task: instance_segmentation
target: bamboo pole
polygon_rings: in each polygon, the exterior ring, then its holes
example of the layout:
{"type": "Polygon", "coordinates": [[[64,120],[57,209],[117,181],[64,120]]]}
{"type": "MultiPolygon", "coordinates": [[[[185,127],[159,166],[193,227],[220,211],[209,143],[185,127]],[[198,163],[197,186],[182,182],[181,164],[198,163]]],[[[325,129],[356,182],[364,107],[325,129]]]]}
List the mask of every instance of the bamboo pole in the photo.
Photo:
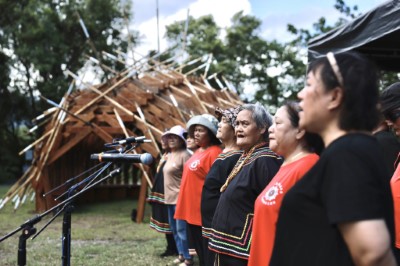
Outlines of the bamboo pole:
{"type": "MultiPolygon", "coordinates": [[[[87,104],[77,111],[75,114],[78,114],[85,110],[99,99],[103,97],[106,99],[115,106],[117,107],[129,115],[133,116],[133,113],[127,109],[111,98],[106,95],[124,82],[131,76],[127,75],[109,88],[106,91],[102,92],[96,89],[92,86],[88,86],[90,87],[88,88],[100,95],[98,96],[92,100],[87,104]]],[[[77,77],[76,75],[71,72],[72,71],[66,70],[67,74],[73,76],[73,77],[77,77]]]]}
{"type": "Polygon", "coordinates": [[[202,76],[204,80],[205,78],[207,75],[207,74],[212,62],[213,54],[211,53],[210,52],[209,57],[207,61],[207,64],[203,75],[202,76]]]}
{"type": "Polygon", "coordinates": [[[178,103],[172,93],[169,94],[171,95],[169,95],[174,107],[175,107],[176,110],[185,124],[186,124],[187,121],[186,120],[181,111],[178,107],[178,103]]]}
{"type": "MultiPolygon", "coordinates": [[[[46,143],[41,151],[40,159],[37,163],[36,167],[32,169],[32,172],[26,180],[16,189],[11,193],[12,197],[18,194],[22,189],[26,189],[26,186],[36,177],[35,181],[37,182],[44,166],[46,163],[49,156],[49,150],[50,152],[53,146],[60,127],[61,122],[64,120],[66,113],[60,109],[58,109],[53,116],[52,123],[55,123],[55,127],[50,131],[49,136],[46,143]]],[[[66,99],[72,90],[72,85],[66,94],[65,94],[60,103],[61,107],[62,105],[66,106],[62,109],[67,109],[68,105],[66,102],[66,99]]]]}
{"type": "Polygon", "coordinates": [[[205,112],[206,113],[208,113],[208,109],[206,108],[204,104],[200,99],[193,85],[188,81],[186,77],[185,76],[184,83],[186,85],[187,85],[194,96],[199,103],[202,108],[205,112]]]}
{"type": "Polygon", "coordinates": [[[181,71],[184,67],[189,66],[196,63],[201,60],[202,60],[202,57],[198,57],[198,58],[192,60],[184,64],[182,64],[178,67],[175,69],[173,69],[179,73],[178,71],[181,71]]]}
{"type": "Polygon", "coordinates": [[[138,112],[142,121],[144,122],[148,129],[148,134],[149,132],[150,138],[151,138],[154,145],[159,154],[161,154],[161,152],[159,148],[156,144],[157,143],[155,138],[151,130],[150,129],[150,124],[148,124],[140,107],[137,103],[136,101],[135,104],[135,105],[138,112]]]}
{"type": "Polygon", "coordinates": [[[185,75],[186,75],[186,76],[191,74],[202,68],[206,67],[207,66],[207,62],[205,63],[204,63],[197,67],[183,74],[185,75]]]}
{"type": "Polygon", "coordinates": [[[35,141],[29,145],[21,151],[20,150],[19,155],[21,155],[27,151],[28,150],[35,146],[36,144],[40,142],[49,135],[53,132],[54,128],[48,131],[43,135],[35,141]]]}
{"type": "MultiPolygon", "coordinates": [[[[123,122],[118,113],[116,109],[114,107],[114,113],[116,114],[118,122],[120,125],[126,137],[129,137],[129,135],[123,122]]],[[[139,166],[145,176],[147,182],[150,187],[151,189],[152,187],[152,183],[149,176],[144,168],[144,166],[140,163],[139,162],[139,166]]],[[[137,154],[137,153],[133,148],[132,152],[135,154],[137,154]]]]}
{"type": "Polygon", "coordinates": [[[129,137],[129,135],[125,126],[122,119],[121,118],[118,112],[114,107],[113,110],[116,116],[118,122],[123,131],[125,136],[128,137],[129,137]]]}
{"type": "Polygon", "coordinates": [[[92,57],[93,56],[85,55],[85,57],[95,64],[99,65],[102,69],[105,69],[114,74],[117,74],[118,72],[106,65],[97,59],[92,57]]]}

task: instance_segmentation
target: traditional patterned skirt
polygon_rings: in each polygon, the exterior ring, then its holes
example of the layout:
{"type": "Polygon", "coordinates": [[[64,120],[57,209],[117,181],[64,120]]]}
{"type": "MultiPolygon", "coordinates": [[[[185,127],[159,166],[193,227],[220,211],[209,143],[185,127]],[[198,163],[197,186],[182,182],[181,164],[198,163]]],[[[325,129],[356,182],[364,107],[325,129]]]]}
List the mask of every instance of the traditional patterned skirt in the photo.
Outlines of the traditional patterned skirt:
{"type": "Polygon", "coordinates": [[[151,205],[152,209],[152,213],[150,219],[150,227],[159,232],[167,234],[172,234],[172,231],[168,222],[168,216],[167,207],[164,200],[164,181],[163,170],[165,162],[164,161],[162,165],[159,169],[155,176],[154,184],[151,192],[147,200],[151,205]]]}

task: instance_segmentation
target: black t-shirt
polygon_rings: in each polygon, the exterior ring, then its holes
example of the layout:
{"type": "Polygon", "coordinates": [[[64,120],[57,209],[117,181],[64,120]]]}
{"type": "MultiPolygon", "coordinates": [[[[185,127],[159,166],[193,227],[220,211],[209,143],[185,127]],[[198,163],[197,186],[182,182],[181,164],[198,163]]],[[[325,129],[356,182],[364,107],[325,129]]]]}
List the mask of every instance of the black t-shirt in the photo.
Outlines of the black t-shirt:
{"type": "Polygon", "coordinates": [[[382,148],[384,161],[387,166],[388,170],[389,170],[390,176],[392,176],[396,168],[395,163],[400,151],[400,143],[395,134],[389,131],[380,131],[374,134],[377,139],[380,146],[382,148]]]}
{"type": "Polygon", "coordinates": [[[220,189],[225,182],[228,176],[232,170],[243,151],[236,150],[220,154],[213,164],[207,175],[203,186],[201,204],[202,226],[205,229],[210,229],[212,221],[217,204],[221,194],[220,189]]]}
{"type": "Polygon", "coordinates": [[[384,219],[393,238],[393,208],[388,173],[382,158],[382,153],[375,138],[364,134],[348,134],[334,141],[327,147],[314,167],[297,183],[288,191],[283,200],[277,224],[277,231],[270,265],[305,265],[309,266],[316,265],[337,265],[344,266],[353,264],[349,251],[342,237],[337,225],[341,223],[373,219],[384,219]]]}

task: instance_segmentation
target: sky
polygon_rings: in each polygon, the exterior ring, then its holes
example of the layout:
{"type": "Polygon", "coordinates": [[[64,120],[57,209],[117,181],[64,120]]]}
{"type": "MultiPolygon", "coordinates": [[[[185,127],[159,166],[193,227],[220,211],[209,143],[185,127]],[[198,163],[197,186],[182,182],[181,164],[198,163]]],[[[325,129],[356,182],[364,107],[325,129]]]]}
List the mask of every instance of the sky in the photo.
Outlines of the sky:
{"type": "MultiPolygon", "coordinates": [[[[312,24],[317,21],[320,17],[326,17],[329,26],[336,21],[340,14],[334,7],[336,0],[280,0],[276,1],[268,0],[132,0],[133,6],[133,22],[130,28],[140,32],[141,45],[135,50],[143,54],[150,50],[157,50],[158,46],[157,37],[157,29],[156,8],[158,2],[159,18],[159,22],[160,50],[162,51],[168,48],[168,44],[164,37],[165,33],[165,27],[173,22],[185,20],[188,13],[195,18],[205,15],[212,14],[217,24],[222,28],[230,26],[230,20],[235,13],[242,11],[246,14],[253,15],[262,21],[260,36],[267,40],[276,40],[280,42],[284,42],[290,40],[293,36],[288,33],[286,27],[289,22],[298,28],[311,29],[312,24]]],[[[348,6],[357,6],[360,13],[365,13],[388,0],[344,0],[348,6]]]]}

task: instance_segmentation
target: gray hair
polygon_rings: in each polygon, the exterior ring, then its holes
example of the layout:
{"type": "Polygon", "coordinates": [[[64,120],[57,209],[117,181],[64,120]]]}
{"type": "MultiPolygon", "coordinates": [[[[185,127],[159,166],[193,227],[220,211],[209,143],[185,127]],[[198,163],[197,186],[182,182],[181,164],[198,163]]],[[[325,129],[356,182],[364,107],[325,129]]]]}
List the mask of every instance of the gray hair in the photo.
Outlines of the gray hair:
{"type": "Polygon", "coordinates": [[[252,114],[252,119],[255,121],[257,128],[262,129],[266,129],[264,135],[263,133],[263,137],[264,141],[269,141],[269,134],[268,130],[271,125],[272,125],[273,121],[271,114],[266,110],[266,108],[259,103],[258,102],[254,104],[245,104],[241,106],[240,111],[245,110],[249,110],[252,114]]]}

